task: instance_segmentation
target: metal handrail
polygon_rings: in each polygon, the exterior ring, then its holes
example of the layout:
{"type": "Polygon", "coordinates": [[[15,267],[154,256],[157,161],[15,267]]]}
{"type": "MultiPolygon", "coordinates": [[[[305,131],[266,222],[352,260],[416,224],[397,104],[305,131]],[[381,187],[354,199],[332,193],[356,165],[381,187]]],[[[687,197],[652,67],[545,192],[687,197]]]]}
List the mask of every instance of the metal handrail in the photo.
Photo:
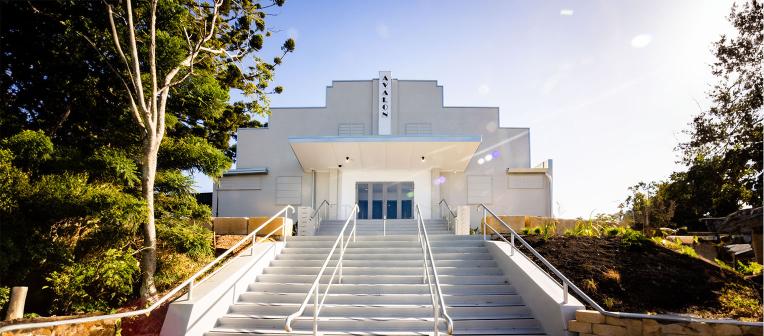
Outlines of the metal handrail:
{"type": "MultiPolygon", "coordinates": [[[[64,320],[45,322],[17,324],[10,325],[0,328],[0,332],[34,328],[44,328],[61,325],[83,323],[136,316],[150,313],[163,304],[184,288],[188,288],[187,294],[190,301],[194,287],[202,283],[210,278],[219,271],[222,267],[217,269],[198,282],[194,280],[203,275],[223,259],[241,246],[250,239],[252,239],[252,251],[254,254],[254,247],[258,242],[256,238],[258,231],[283,214],[283,219],[282,224],[263,238],[267,238],[279,230],[282,230],[282,239],[286,241],[286,220],[289,216],[289,210],[294,214],[295,209],[291,205],[287,205],[261,225],[239,241],[214,260],[207,264],[203,268],[174,288],[158,300],[148,307],[142,309],[119,313],[78,318],[64,320]]],[[[226,265],[230,260],[223,263],[221,266],[226,265]]]]}
{"type": "Polygon", "coordinates": [[[442,216],[443,219],[446,219],[449,231],[450,230],[451,230],[455,220],[457,216],[451,209],[451,208],[445,199],[441,199],[441,200],[438,204],[442,211],[442,207],[445,206],[445,207],[448,212],[445,216],[442,216]],[[450,217],[447,215],[451,215],[450,217]]]}
{"type": "Polygon", "coordinates": [[[418,240],[419,239],[423,255],[423,283],[426,283],[430,292],[433,309],[434,331],[434,335],[439,335],[439,323],[441,318],[438,313],[439,309],[442,316],[447,322],[447,331],[448,335],[453,335],[453,321],[447,312],[447,306],[444,300],[438,274],[429,239],[419,205],[416,203],[415,208],[417,215],[418,240]],[[435,293],[433,290],[432,282],[427,265],[428,259],[429,255],[429,261],[432,266],[433,273],[433,277],[435,281],[435,293]],[[437,295],[437,303],[436,300],[436,293],[437,295]]]}
{"type": "Polygon", "coordinates": [[[342,273],[344,254],[349,243],[356,240],[356,233],[357,213],[359,209],[358,205],[356,204],[350,214],[328,254],[325,260],[305,298],[297,311],[289,316],[285,319],[285,331],[292,332],[291,322],[305,311],[312,294],[314,297],[313,320],[313,334],[318,336],[318,316],[321,308],[329,292],[335,276],[339,269],[339,278],[338,283],[342,282],[342,273]],[[328,265],[329,262],[338,245],[340,246],[340,256],[329,279],[324,294],[319,302],[320,282],[321,278],[328,265]],[[347,241],[345,241],[344,233],[352,218],[353,226],[351,231],[348,235],[347,241]]]}
{"type": "MultiPolygon", "coordinates": [[[[323,200],[313,213],[310,218],[310,221],[314,221],[313,220],[317,215],[318,217],[318,221],[317,221],[314,229],[314,233],[318,232],[322,219],[323,219],[320,212],[319,212],[323,207],[323,209],[327,209],[329,208],[324,208],[324,205],[330,206],[329,202],[327,200],[323,200]]],[[[325,213],[323,217],[327,217],[325,213]]]]}
{"type": "MultiPolygon", "coordinates": [[[[483,215],[482,220],[484,241],[488,239],[486,233],[488,227],[502,239],[510,245],[510,255],[513,255],[516,248],[514,240],[519,240],[522,245],[559,279],[562,284],[563,298],[563,304],[568,303],[568,291],[571,290],[579,297],[596,310],[603,315],[612,317],[642,319],[649,319],[669,321],[711,323],[717,323],[752,326],[764,326],[764,322],[750,322],[734,320],[710,319],[697,318],[686,316],[659,314],[646,314],[608,311],[603,308],[595,301],[581,290],[571,281],[549,262],[513,229],[485,205],[481,203],[477,207],[478,209],[483,208],[483,215]],[[490,214],[510,232],[510,242],[500,233],[491,226],[487,224],[487,218],[486,213],[490,214]]],[[[517,252],[523,254],[519,249],[517,252]]]]}

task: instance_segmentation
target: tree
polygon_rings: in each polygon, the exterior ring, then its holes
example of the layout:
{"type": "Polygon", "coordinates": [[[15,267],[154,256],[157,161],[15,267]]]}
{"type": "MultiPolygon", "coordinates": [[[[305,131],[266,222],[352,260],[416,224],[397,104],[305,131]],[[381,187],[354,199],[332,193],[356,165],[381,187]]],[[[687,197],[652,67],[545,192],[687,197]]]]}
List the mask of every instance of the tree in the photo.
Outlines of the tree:
{"type": "MultiPolygon", "coordinates": [[[[1,2],[0,34],[0,141],[26,130],[41,130],[56,146],[55,157],[28,174],[36,179],[47,174],[80,176],[85,186],[113,185],[119,193],[157,199],[145,220],[141,217],[143,237],[190,234],[180,227],[188,220],[202,220],[210,215],[188,193],[192,182],[180,171],[198,171],[217,178],[231,163],[230,140],[237,128],[258,126],[252,115],[268,113],[268,94],[282,92],[281,86],[267,92],[275,69],[285,54],[294,50],[294,40],[283,43],[280,55],[268,63],[257,56],[271,32],[265,27],[266,9],[284,5],[282,0],[263,5],[246,1],[185,1],[140,1],[132,8],[133,22],[128,21],[128,3],[112,1],[1,2]],[[240,90],[251,97],[249,102],[229,102],[230,90],[240,90]],[[176,68],[175,77],[165,86],[168,75],[176,68]]],[[[1,221],[3,233],[29,227],[43,233],[51,223],[76,220],[85,228],[93,223],[88,214],[71,210],[67,219],[42,212],[30,218],[19,212],[29,205],[21,199],[21,205],[4,214],[14,221],[1,221]]],[[[157,244],[149,239],[139,239],[143,254],[141,294],[148,298],[154,291],[151,282],[157,244]]],[[[19,254],[10,267],[26,265],[35,273],[25,255],[19,254]]],[[[26,281],[21,277],[9,280],[0,275],[0,286],[11,282],[26,281]]],[[[43,245],[52,243],[41,234],[33,236],[43,245]]],[[[131,236],[118,245],[132,247],[131,236]]],[[[16,195],[9,187],[1,192],[16,195]]],[[[110,211],[100,207],[97,212],[110,211]]]]}
{"type": "MultiPolygon", "coordinates": [[[[718,209],[712,207],[706,210],[719,215],[727,215],[719,210],[734,211],[744,205],[762,206],[762,177],[764,153],[762,147],[764,111],[762,107],[763,95],[762,62],[764,62],[764,10],[759,0],[746,1],[742,6],[733,5],[729,20],[736,29],[735,34],[723,35],[714,45],[714,52],[717,59],[712,66],[712,73],[719,79],[708,94],[713,105],[694,118],[687,132],[691,139],[687,142],[680,144],[678,148],[683,154],[682,161],[689,166],[692,172],[694,166],[714,166],[721,180],[716,189],[727,197],[734,196],[737,206],[733,209],[726,205],[718,209]],[[734,189],[734,195],[730,195],[730,188],[734,189]]],[[[683,177],[689,179],[688,183],[701,184],[705,182],[693,178],[693,174],[688,174],[683,177]]],[[[719,193],[710,193],[707,197],[716,198],[719,193]]],[[[710,202],[724,204],[730,202],[710,202]]]]}
{"type": "MultiPolygon", "coordinates": [[[[124,90],[134,120],[142,131],[141,190],[147,205],[147,219],[143,227],[143,251],[141,261],[142,283],[140,293],[145,300],[155,295],[154,275],[156,267],[156,230],[154,214],[154,189],[159,149],[165,134],[167,118],[166,113],[167,103],[172,89],[182,84],[194,74],[195,69],[226,68],[245,93],[256,96],[258,100],[267,102],[267,87],[272,79],[274,67],[279,63],[281,58],[271,63],[255,58],[255,65],[245,68],[240,64],[244,59],[262,48],[264,35],[268,33],[264,21],[266,13],[259,2],[241,1],[187,1],[174,9],[169,3],[160,5],[159,0],[154,0],[134,10],[132,0],[126,0],[123,6],[106,5],[114,47],[107,50],[114,52],[121,65],[113,64],[111,66],[124,84],[124,90]],[[178,47],[183,44],[187,50],[181,56],[171,59],[165,58],[161,49],[178,47]]],[[[283,55],[294,50],[294,41],[290,39],[282,47],[283,55]]],[[[283,0],[276,0],[270,6],[283,6],[283,0]]]]}

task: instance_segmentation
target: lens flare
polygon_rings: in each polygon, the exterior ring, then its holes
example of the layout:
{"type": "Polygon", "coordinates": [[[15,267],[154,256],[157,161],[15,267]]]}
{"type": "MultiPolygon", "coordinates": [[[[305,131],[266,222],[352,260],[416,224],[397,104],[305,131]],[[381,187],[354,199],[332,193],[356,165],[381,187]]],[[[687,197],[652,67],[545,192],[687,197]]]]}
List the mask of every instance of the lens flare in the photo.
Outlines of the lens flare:
{"type": "Polygon", "coordinates": [[[484,160],[487,162],[488,162],[492,161],[493,157],[491,154],[487,154],[484,156],[484,160]]]}
{"type": "Polygon", "coordinates": [[[479,158],[481,159],[478,159],[477,163],[480,165],[484,164],[485,160],[483,158],[479,158]]]}

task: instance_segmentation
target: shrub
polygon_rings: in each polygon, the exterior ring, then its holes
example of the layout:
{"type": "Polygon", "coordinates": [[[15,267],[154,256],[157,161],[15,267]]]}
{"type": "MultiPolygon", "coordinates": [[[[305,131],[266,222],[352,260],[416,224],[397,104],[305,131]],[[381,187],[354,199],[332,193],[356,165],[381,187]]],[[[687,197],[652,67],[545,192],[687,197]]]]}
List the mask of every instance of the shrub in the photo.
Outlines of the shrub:
{"type": "Polygon", "coordinates": [[[211,244],[212,240],[212,232],[205,228],[192,222],[161,221],[157,223],[157,235],[158,239],[165,247],[181,253],[186,253],[191,257],[196,259],[203,257],[212,255],[213,249],[211,244]]]}
{"type": "Polygon", "coordinates": [[[737,284],[729,284],[722,289],[722,293],[719,297],[719,302],[725,310],[730,312],[730,317],[735,318],[742,316],[756,316],[761,313],[761,305],[760,305],[757,293],[737,284]]]}
{"type": "Polygon", "coordinates": [[[138,262],[133,256],[131,251],[122,251],[115,249],[109,249],[98,255],[92,255],[87,258],[66,266],[60,271],[53,272],[50,276],[46,278],[50,285],[45,287],[52,291],[53,299],[52,313],[65,312],[79,312],[104,311],[122,304],[133,294],[133,285],[138,274],[138,262]]]}
{"type": "Polygon", "coordinates": [[[600,227],[597,226],[592,219],[588,220],[584,220],[579,218],[576,223],[572,229],[566,230],[565,234],[569,236],[597,237],[601,236],[600,235],[600,227]]]}
{"type": "Polygon", "coordinates": [[[739,272],[745,275],[757,275],[762,273],[762,265],[757,263],[758,262],[751,262],[747,265],[744,264],[740,261],[738,261],[738,266],[737,268],[739,272]]]}
{"type": "Polygon", "coordinates": [[[8,302],[9,302],[10,298],[10,288],[8,287],[0,287],[0,315],[4,316],[6,307],[5,307],[8,302]]]}
{"type": "Polygon", "coordinates": [[[675,252],[697,258],[698,256],[696,251],[692,247],[681,244],[683,243],[678,238],[674,241],[673,241],[659,237],[654,237],[650,239],[650,240],[659,245],[675,251],[675,252]]]}
{"type": "Polygon", "coordinates": [[[624,228],[621,232],[621,242],[624,246],[631,247],[641,246],[648,241],[647,237],[639,231],[629,228],[624,228]]]}
{"type": "Polygon", "coordinates": [[[176,286],[189,277],[198,271],[212,259],[211,255],[204,258],[194,259],[185,254],[166,251],[161,251],[158,256],[157,266],[157,270],[155,278],[155,285],[159,291],[167,290],[176,286]]]}
{"type": "Polygon", "coordinates": [[[41,163],[51,158],[54,151],[54,147],[50,138],[41,131],[25,130],[6,139],[0,143],[0,146],[7,148],[14,154],[14,158],[13,163],[18,167],[26,169],[36,168],[41,163]]]}

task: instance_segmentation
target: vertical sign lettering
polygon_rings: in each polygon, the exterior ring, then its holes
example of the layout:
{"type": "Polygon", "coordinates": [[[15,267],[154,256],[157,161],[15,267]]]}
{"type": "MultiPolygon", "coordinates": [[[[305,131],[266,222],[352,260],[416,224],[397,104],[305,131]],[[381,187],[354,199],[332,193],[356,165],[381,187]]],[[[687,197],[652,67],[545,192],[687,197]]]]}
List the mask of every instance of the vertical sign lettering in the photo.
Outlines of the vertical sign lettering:
{"type": "Polygon", "coordinates": [[[392,104],[392,80],[390,71],[380,71],[379,74],[378,101],[378,135],[391,135],[392,104]]]}

